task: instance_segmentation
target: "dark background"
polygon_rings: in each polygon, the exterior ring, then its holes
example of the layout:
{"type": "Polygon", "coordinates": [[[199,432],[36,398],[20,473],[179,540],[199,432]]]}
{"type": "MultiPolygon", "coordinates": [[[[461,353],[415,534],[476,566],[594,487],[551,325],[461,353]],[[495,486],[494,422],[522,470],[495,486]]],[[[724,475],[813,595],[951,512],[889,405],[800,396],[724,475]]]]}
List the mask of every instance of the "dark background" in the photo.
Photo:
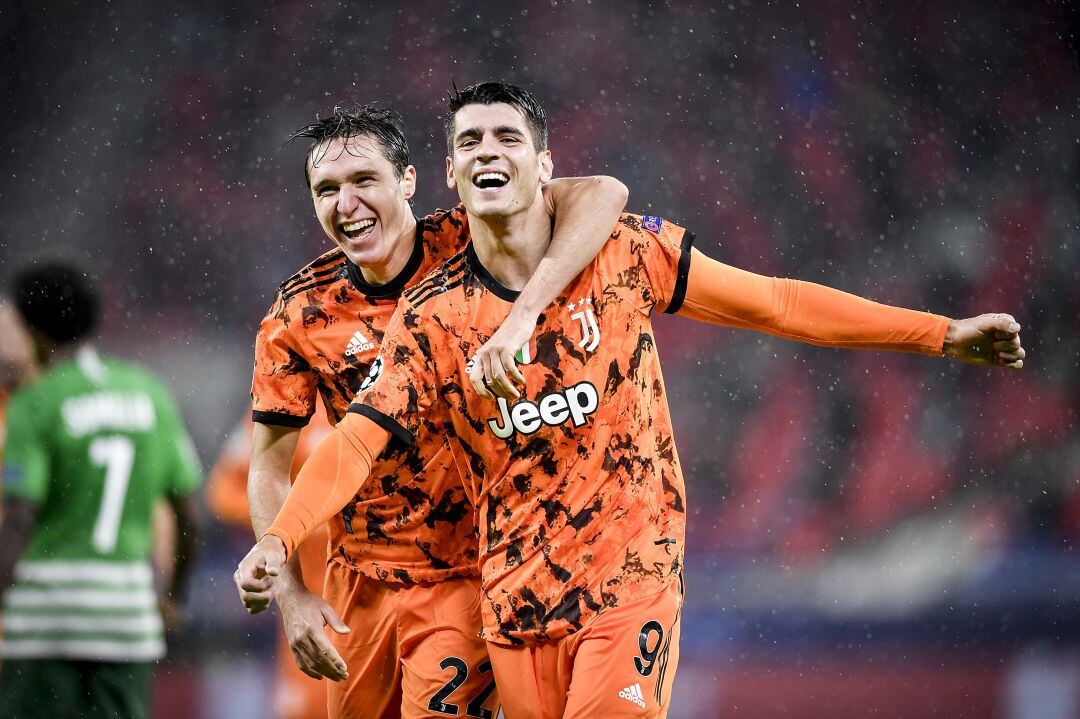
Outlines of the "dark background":
{"type": "MultiPolygon", "coordinates": [[[[655,321],[690,495],[688,606],[673,717],[1063,717],[1080,715],[1080,572],[1073,547],[1080,536],[1080,435],[1077,431],[1080,285],[1080,13],[1068,2],[567,2],[270,3],[124,2],[8,2],[0,6],[0,282],[32,258],[62,256],[79,260],[103,284],[108,301],[103,348],[144,362],[169,379],[208,466],[247,406],[253,335],[278,283],[327,247],[302,182],[303,146],[282,144],[291,131],[337,103],[381,101],[402,113],[419,177],[418,212],[455,203],[443,180],[443,101],[450,86],[501,78],[528,86],[546,103],[557,174],[613,174],[631,187],[629,209],[662,216],[696,231],[700,250],[752,271],[821,282],[878,300],[958,317],[1003,310],[1018,318],[1030,359],[1020,375],[921,357],[830,351],[671,318],[655,321]]],[[[265,716],[272,675],[268,661],[275,619],[250,620],[240,608],[228,577],[251,537],[213,524],[190,604],[192,622],[159,675],[160,716],[265,716]]]]}

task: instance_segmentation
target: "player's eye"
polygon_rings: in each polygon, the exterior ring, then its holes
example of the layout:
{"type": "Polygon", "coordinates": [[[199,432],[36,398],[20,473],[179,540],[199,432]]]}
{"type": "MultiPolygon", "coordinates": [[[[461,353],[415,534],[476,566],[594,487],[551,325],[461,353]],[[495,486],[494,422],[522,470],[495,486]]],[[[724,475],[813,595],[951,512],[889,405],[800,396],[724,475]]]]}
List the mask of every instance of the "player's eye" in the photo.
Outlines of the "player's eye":
{"type": "Polygon", "coordinates": [[[459,149],[467,149],[475,146],[479,144],[477,140],[473,139],[463,141],[458,145],[459,149]]]}
{"type": "Polygon", "coordinates": [[[323,186],[318,188],[316,192],[317,196],[323,197],[332,195],[337,191],[337,187],[333,186],[323,186]]]}
{"type": "Polygon", "coordinates": [[[517,144],[520,142],[519,138],[513,137],[514,136],[509,136],[502,139],[503,144],[517,144]]]}

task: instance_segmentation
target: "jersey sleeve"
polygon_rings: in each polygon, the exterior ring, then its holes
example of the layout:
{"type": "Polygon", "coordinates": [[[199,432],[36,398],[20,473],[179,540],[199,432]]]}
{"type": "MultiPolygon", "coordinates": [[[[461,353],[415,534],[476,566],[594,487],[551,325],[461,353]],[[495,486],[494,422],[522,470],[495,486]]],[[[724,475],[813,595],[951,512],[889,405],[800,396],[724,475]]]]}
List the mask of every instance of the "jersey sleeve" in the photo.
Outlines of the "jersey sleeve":
{"type": "Polygon", "coordinates": [[[3,496],[11,496],[38,502],[44,501],[48,492],[49,466],[49,456],[47,442],[41,420],[34,408],[30,397],[23,392],[18,392],[12,396],[7,409],[7,433],[3,450],[3,496]]]}
{"type": "Polygon", "coordinates": [[[436,406],[436,380],[430,344],[427,335],[420,330],[418,317],[406,300],[402,299],[387,328],[379,354],[348,411],[366,416],[403,443],[411,445],[422,424],[431,418],[436,406]]]}
{"type": "Polygon", "coordinates": [[[783,338],[822,346],[850,349],[875,349],[918,353],[940,356],[949,319],[935,314],[881,304],[825,286],[798,280],[762,276],[720,263],[694,250],[693,262],[680,315],[715,324],[761,331],[783,338]]]}
{"type": "Polygon", "coordinates": [[[164,489],[169,496],[184,496],[195,492],[201,484],[202,472],[197,453],[174,402],[165,390],[161,389],[158,394],[157,405],[159,439],[164,446],[166,481],[164,489]]]}
{"type": "Polygon", "coordinates": [[[682,227],[658,217],[624,214],[612,236],[615,247],[602,251],[609,276],[615,285],[631,289],[639,296],[643,312],[658,310],[668,313],[677,312],[684,300],[690,267],[690,259],[694,235],[682,227]]]}
{"type": "Polygon", "coordinates": [[[280,291],[272,307],[262,321],[255,341],[255,361],[251,392],[253,421],[264,424],[291,427],[306,426],[314,412],[317,399],[317,379],[311,366],[297,349],[288,314],[288,308],[280,291]]]}
{"type": "Polygon", "coordinates": [[[645,266],[647,270],[656,308],[665,313],[673,314],[681,307],[686,292],[694,234],[680,226],[657,217],[642,217],[642,230],[650,239],[645,249],[645,266]]]}

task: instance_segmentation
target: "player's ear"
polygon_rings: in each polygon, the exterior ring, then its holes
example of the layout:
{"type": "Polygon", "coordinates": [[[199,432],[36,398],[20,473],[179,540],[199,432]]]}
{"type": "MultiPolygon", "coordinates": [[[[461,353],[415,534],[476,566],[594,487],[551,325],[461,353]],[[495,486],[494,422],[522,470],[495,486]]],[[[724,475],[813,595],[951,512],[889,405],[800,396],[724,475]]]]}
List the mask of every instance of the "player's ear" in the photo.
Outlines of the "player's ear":
{"type": "Polygon", "coordinates": [[[553,163],[550,150],[544,150],[538,154],[539,164],[540,179],[541,183],[550,181],[553,175],[553,163]]]}
{"type": "Polygon", "coordinates": [[[446,180],[448,188],[452,189],[456,189],[456,181],[454,175],[453,165],[451,157],[447,156],[446,159],[446,180]]]}
{"type": "Polygon", "coordinates": [[[400,182],[404,198],[408,200],[414,196],[416,189],[416,172],[414,166],[409,165],[403,170],[400,182]]]}

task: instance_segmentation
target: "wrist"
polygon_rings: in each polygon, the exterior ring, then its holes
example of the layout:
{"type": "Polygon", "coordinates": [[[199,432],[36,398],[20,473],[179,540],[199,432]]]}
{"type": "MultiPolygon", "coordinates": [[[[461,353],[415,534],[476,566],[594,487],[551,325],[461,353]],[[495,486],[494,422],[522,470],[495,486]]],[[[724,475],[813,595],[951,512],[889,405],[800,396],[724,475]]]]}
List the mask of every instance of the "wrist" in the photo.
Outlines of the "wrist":
{"type": "Polygon", "coordinates": [[[540,313],[542,308],[533,307],[531,303],[523,302],[523,295],[513,304],[505,322],[509,323],[520,324],[526,326],[534,326],[539,318],[540,313]]]}
{"type": "Polygon", "coordinates": [[[293,561],[288,561],[282,568],[281,574],[278,578],[277,586],[282,590],[289,592],[299,589],[306,589],[302,575],[299,570],[297,562],[293,561]]]}
{"type": "Polygon", "coordinates": [[[948,323],[944,338],[942,344],[942,354],[949,357],[953,356],[958,338],[958,334],[959,330],[957,321],[950,319],[948,323]]]}
{"type": "Polygon", "coordinates": [[[264,549],[279,555],[283,562],[288,558],[288,553],[286,544],[281,538],[274,534],[264,534],[262,538],[259,540],[259,544],[263,545],[264,549]]]}

